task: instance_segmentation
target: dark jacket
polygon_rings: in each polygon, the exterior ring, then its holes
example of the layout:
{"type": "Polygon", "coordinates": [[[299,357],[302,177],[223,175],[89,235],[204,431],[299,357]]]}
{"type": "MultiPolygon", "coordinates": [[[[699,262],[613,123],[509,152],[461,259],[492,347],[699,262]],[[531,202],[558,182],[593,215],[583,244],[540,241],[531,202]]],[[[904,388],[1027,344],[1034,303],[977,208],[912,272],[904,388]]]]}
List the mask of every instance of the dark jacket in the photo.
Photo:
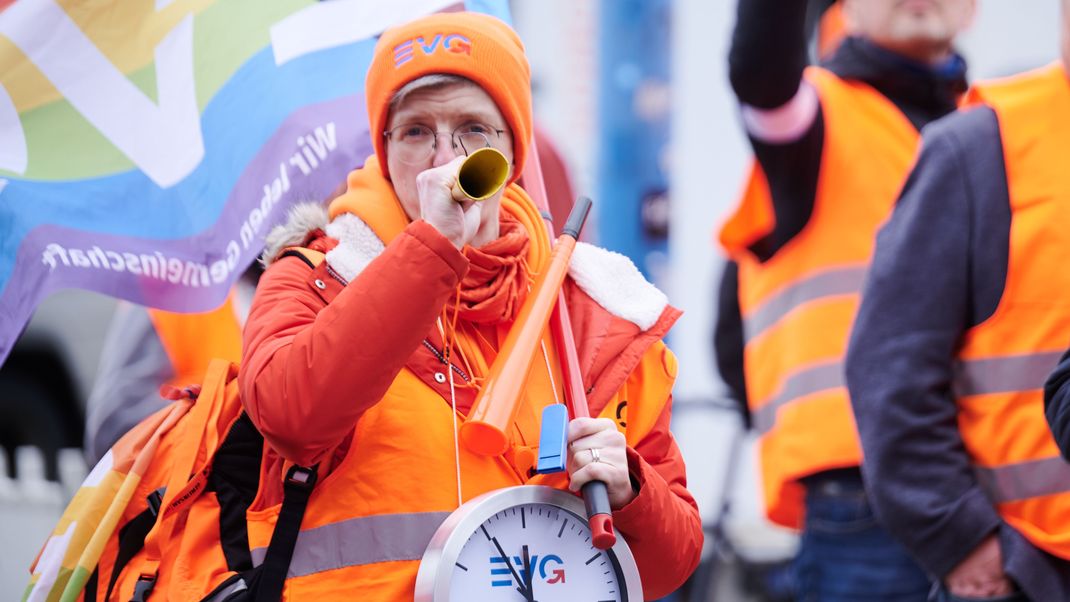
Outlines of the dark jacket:
{"type": "Polygon", "coordinates": [[[943,119],[924,129],[920,158],[906,183],[892,217],[880,233],[847,354],[847,383],[866,458],[862,468],[873,509],[888,531],[904,545],[930,574],[942,579],[988,535],[998,533],[1006,571],[1032,600],[1070,600],[1070,564],[1037,549],[1001,518],[978,484],[958,428],[958,409],[951,391],[953,365],[962,334],[992,316],[1002,296],[1007,272],[1011,214],[1001,140],[994,111],[981,106],[943,119]]]}
{"type": "Polygon", "coordinates": [[[1070,460],[1070,383],[1070,350],[1063,357],[1045,384],[1044,392],[1045,414],[1052,433],[1063,457],[1070,460]]]}

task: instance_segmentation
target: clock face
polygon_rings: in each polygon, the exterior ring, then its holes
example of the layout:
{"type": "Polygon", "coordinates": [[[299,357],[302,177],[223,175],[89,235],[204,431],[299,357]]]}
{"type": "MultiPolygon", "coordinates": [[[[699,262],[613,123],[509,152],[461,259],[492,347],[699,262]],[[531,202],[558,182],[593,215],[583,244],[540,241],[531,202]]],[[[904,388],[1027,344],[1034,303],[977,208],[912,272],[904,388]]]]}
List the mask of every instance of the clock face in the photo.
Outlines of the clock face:
{"type": "Polygon", "coordinates": [[[643,602],[641,580],[635,561],[623,537],[617,532],[617,542],[605,552],[592,546],[583,500],[568,492],[544,486],[524,485],[490,491],[468,501],[449,515],[436,531],[423,555],[415,583],[415,602],[497,601],[522,602],[643,602]]]}
{"type": "Polygon", "coordinates": [[[593,546],[586,519],[556,505],[544,503],[525,503],[502,509],[485,520],[469,534],[452,567],[440,567],[452,571],[449,600],[477,600],[523,602],[547,602],[558,601],[625,602],[629,599],[619,559],[613,550],[599,550],[593,546]]]}

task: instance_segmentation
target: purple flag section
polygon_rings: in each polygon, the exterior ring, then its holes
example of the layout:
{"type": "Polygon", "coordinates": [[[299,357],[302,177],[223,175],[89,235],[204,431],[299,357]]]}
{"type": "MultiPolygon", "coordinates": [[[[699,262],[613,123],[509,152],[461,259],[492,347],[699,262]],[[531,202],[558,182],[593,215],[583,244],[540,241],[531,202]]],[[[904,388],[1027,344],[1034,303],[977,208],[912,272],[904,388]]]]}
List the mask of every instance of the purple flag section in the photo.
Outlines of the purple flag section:
{"type": "MultiPolygon", "coordinates": [[[[0,332],[18,332],[26,316],[13,314],[11,309],[32,307],[53,289],[52,283],[61,282],[66,286],[94,290],[141,304],[178,312],[207,311],[223,302],[236,275],[258,257],[267,231],[284,220],[290,207],[303,201],[320,201],[345,180],[347,172],[361,165],[372,154],[363,97],[347,96],[299,109],[291,114],[245,169],[230,194],[215,225],[200,234],[175,242],[102,234],[49,225],[34,229],[22,240],[9,284],[0,300],[0,332]]],[[[9,354],[11,341],[4,341],[0,361],[9,354]]]]}

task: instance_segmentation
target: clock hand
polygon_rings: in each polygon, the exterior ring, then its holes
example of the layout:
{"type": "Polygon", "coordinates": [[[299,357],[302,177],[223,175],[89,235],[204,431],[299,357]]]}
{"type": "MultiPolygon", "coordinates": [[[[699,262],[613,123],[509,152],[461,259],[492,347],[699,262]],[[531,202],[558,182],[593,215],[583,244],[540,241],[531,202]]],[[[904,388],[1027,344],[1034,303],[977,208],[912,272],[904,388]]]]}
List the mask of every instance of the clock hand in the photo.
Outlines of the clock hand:
{"type": "Polygon", "coordinates": [[[517,590],[528,600],[528,594],[523,582],[515,570],[509,557],[505,553],[501,545],[498,541],[496,537],[490,537],[485,528],[486,527],[481,527],[485,535],[490,539],[505,562],[518,586],[517,590]]]}
{"type": "Polygon", "coordinates": [[[532,566],[531,568],[528,545],[523,545],[522,549],[526,586],[527,592],[526,597],[528,602],[534,602],[533,579],[532,566]]]}

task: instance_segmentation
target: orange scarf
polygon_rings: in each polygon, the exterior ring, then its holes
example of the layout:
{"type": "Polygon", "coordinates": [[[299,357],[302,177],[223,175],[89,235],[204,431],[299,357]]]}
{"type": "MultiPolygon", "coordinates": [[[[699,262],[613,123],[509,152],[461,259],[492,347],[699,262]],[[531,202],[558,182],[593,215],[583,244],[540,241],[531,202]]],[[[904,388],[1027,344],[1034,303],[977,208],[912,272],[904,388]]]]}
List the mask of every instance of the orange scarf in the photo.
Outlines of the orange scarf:
{"type": "Polygon", "coordinates": [[[525,259],[530,237],[517,219],[503,211],[500,215],[500,238],[480,247],[465,246],[463,252],[470,263],[469,270],[460,284],[457,309],[462,320],[482,324],[490,324],[513,321],[526,297],[528,289],[528,268],[525,259]]]}

